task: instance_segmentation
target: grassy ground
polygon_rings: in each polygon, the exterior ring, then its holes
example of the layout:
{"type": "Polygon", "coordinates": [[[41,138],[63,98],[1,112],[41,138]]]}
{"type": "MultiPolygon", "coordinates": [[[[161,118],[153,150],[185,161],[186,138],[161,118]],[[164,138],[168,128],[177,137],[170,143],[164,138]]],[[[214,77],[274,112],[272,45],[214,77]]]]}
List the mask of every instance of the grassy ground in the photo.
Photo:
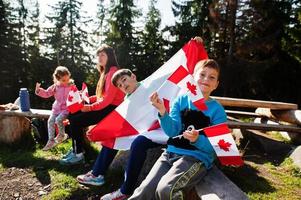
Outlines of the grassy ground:
{"type": "MultiPolygon", "coordinates": [[[[48,152],[40,151],[41,147],[37,145],[24,149],[14,147],[0,146],[0,199],[24,199],[98,199],[101,195],[116,189],[120,186],[123,176],[122,170],[109,170],[106,178],[107,182],[103,187],[88,187],[79,185],[75,179],[77,175],[89,171],[94,161],[91,159],[96,157],[97,151],[93,150],[88,157],[87,164],[69,167],[61,166],[58,162],[59,158],[70,148],[71,144],[67,142],[48,152]],[[45,193],[39,195],[41,191],[45,193]]],[[[251,143],[244,156],[245,165],[239,169],[229,168],[223,168],[223,170],[233,182],[237,184],[251,199],[260,199],[264,200],[279,199],[301,199],[301,173],[292,163],[290,159],[285,159],[285,156],[270,156],[262,154],[256,147],[253,149],[251,143]]]]}

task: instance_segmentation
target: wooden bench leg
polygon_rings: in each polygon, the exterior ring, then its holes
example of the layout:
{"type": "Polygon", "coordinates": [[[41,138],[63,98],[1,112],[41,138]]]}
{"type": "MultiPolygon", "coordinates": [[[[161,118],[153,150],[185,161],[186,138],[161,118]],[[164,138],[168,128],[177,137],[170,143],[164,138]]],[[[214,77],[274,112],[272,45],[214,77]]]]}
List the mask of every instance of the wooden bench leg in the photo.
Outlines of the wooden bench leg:
{"type": "Polygon", "coordinates": [[[24,117],[10,116],[0,116],[0,142],[3,143],[7,144],[11,144],[15,142],[18,142],[25,134],[29,134],[31,130],[30,121],[30,120],[24,117]]]}

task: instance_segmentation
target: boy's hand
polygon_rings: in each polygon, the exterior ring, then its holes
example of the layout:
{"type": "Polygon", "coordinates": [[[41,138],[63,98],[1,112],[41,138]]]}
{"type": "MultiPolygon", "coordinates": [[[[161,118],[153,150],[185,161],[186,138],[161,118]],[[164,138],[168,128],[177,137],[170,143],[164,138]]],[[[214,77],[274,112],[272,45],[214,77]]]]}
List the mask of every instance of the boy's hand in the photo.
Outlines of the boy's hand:
{"type": "Polygon", "coordinates": [[[35,93],[38,93],[40,89],[41,84],[37,82],[36,85],[35,89],[35,93]]]}
{"type": "Polygon", "coordinates": [[[83,112],[90,112],[91,110],[91,106],[89,105],[84,105],[82,109],[80,110],[83,112]]]}
{"type": "Polygon", "coordinates": [[[189,140],[189,141],[193,143],[194,142],[198,139],[199,135],[199,132],[195,130],[190,130],[192,131],[187,131],[183,132],[183,136],[184,138],[189,140]]]}
{"type": "Polygon", "coordinates": [[[151,102],[151,103],[159,112],[162,117],[165,114],[166,110],[163,102],[159,97],[157,92],[155,92],[149,97],[151,102]]]}
{"type": "Polygon", "coordinates": [[[203,39],[201,37],[197,36],[192,39],[195,40],[200,43],[203,43],[203,39]]]}

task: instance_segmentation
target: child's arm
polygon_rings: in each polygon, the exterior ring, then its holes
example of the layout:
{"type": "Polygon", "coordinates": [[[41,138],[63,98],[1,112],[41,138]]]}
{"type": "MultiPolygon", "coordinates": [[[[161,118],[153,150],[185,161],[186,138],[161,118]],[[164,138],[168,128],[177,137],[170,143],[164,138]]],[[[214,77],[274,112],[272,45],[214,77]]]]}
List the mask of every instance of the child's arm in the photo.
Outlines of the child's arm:
{"type": "Polygon", "coordinates": [[[55,85],[53,85],[47,88],[47,90],[44,89],[40,87],[41,84],[40,83],[36,83],[36,87],[35,91],[36,95],[37,95],[43,98],[48,98],[54,95],[55,87],[55,85]]]}
{"type": "Polygon", "coordinates": [[[169,137],[173,137],[178,135],[181,129],[180,107],[178,100],[174,102],[174,103],[170,112],[170,114],[167,113],[163,102],[158,96],[159,95],[155,92],[150,96],[150,100],[153,106],[156,107],[159,112],[159,119],[161,127],[164,131],[169,137]]]}

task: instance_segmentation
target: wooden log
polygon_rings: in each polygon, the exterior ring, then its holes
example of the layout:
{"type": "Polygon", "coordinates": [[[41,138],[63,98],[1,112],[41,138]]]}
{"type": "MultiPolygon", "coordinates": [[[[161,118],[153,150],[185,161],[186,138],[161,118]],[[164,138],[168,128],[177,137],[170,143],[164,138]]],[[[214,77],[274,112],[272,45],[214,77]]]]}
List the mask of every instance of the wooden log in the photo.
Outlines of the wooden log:
{"type": "Polygon", "coordinates": [[[20,110],[10,110],[0,111],[0,116],[16,116],[32,118],[46,118],[46,119],[50,117],[51,112],[50,110],[36,109],[29,109],[31,110],[27,112],[23,112],[20,110]]]}
{"type": "Polygon", "coordinates": [[[269,108],[257,108],[255,112],[256,113],[260,115],[265,116],[269,118],[294,124],[301,125],[301,110],[273,110],[269,108]]]}
{"type": "Polygon", "coordinates": [[[30,121],[24,117],[14,116],[0,116],[0,141],[1,143],[10,144],[17,142],[26,134],[30,133],[31,128],[30,123],[30,121]]]}
{"type": "Polygon", "coordinates": [[[238,122],[228,121],[227,123],[230,129],[231,128],[235,128],[246,129],[255,130],[272,131],[285,131],[290,132],[301,133],[301,128],[296,126],[290,125],[280,125],[266,124],[250,123],[242,122],[238,122]]]}
{"type": "Polygon", "coordinates": [[[298,109],[298,105],[297,104],[278,102],[266,101],[258,100],[244,99],[236,98],[220,97],[212,96],[212,98],[213,98],[220,102],[223,106],[238,107],[242,107],[255,108],[262,107],[269,108],[275,110],[289,110],[298,109]]]}

